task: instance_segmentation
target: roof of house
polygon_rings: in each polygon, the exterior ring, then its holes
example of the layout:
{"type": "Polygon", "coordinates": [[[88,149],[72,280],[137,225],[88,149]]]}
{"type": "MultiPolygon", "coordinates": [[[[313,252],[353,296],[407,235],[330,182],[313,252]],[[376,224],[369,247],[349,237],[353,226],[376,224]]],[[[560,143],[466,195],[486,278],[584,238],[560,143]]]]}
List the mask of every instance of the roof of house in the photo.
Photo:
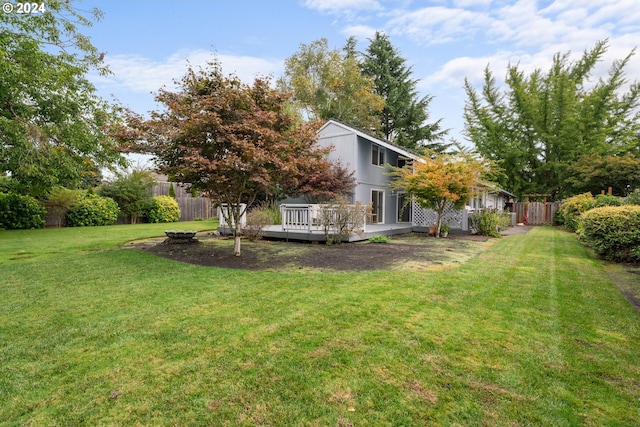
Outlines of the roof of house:
{"type": "Polygon", "coordinates": [[[393,151],[403,156],[413,160],[422,161],[420,154],[406,148],[393,143],[370,134],[362,130],[346,124],[334,119],[330,119],[319,129],[318,134],[325,128],[332,124],[339,126],[346,130],[354,133],[357,135],[385,148],[393,151]]]}

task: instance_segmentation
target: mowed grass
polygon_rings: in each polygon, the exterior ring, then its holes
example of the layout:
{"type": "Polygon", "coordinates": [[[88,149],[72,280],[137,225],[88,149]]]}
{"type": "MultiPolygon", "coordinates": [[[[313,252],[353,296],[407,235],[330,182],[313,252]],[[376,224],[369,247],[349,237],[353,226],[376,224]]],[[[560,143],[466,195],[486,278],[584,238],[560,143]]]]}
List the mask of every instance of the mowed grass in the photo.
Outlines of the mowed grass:
{"type": "MultiPolygon", "coordinates": [[[[535,228],[527,234],[505,237],[459,268],[445,270],[353,273],[253,272],[193,266],[154,257],[146,253],[118,248],[123,241],[161,234],[167,225],[141,225],[96,228],[0,232],[0,425],[32,426],[57,425],[358,426],[638,425],[640,421],[640,315],[619,292],[604,267],[579,244],[573,235],[548,227],[535,228]]],[[[212,225],[205,222],[180,225],[183,229],[202,229],[212,225]]],[[[639,286],[635,275],[624,276],[628,287],[639,286]]]]}

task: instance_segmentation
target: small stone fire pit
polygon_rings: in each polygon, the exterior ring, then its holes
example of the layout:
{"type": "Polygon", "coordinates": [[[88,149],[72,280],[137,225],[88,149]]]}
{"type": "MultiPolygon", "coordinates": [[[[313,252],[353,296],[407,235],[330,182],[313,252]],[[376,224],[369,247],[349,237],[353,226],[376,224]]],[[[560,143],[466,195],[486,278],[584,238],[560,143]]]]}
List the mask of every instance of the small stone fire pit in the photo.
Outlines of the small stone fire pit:
{"type": "Polygon", "coordinates": [[[165,235],[169,238],[164,241],[169,244],[176,243],[194,243],[198,241],[194,238],[196,234],[196,231],[165,231],[165,235]]]}

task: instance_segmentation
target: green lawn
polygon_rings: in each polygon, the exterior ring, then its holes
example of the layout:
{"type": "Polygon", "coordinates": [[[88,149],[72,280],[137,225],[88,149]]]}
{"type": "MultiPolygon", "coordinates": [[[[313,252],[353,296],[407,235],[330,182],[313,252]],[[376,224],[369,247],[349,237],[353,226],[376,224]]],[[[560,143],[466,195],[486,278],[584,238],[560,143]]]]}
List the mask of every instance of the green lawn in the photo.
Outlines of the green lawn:
{"type": "MultiPolygon", "coordinates": [[[[449,425],[631,426],[640,423],[640,315],[621,295],[604,265],[590,256],[571,234],[547,227],[504,238],[461,267],[441,271],[345,273],[252,272],[200,267],[169,261],[117,246],[126,240],[162,234],[167,225],[144,225],[0,232],[0,425],[33,426],[127,425],[226,426],[404,426],[449,425]]],[[[184,229],[211,229],[212,223],[198,222],[179,225],[184,229]]],[[[628,287],[640,287],[637,277],[618,271],[628,287]]]]}

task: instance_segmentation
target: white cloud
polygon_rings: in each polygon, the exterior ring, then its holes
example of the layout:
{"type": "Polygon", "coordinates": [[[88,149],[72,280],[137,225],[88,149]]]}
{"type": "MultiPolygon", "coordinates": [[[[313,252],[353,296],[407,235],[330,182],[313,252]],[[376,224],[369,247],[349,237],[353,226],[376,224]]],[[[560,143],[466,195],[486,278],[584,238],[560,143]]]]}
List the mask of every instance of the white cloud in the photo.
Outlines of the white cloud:
{"type": "Polygon", "coordinates": [[[355,36],[359,41],[374,38],[377,29],[369,26],[363,25],[356,25],[354,26],[350,26],[343,28],[342,33],[347,37],[355,36]]]}
{"type": "Polygon", "coordinates": [[[335,13],[346,11],[366,10],[373,11],[382,10],[383,8],[377,0],[307,0],[303,3],[307,8],[318,10],[322,12],[335,13]]]}
{"type": "MultiPolygon", "coordinates": [[[[174,80],[179,79],[185,74],[189,64],[195,68],[202,67],[214,59],[214,55],[211,51],[199,50],[193,51],[180,51],[163,60],[156,60],[139,55],[116,55],[112,57],[107,57],[105,61],[114,74],[107,79],[97,79],[96,83],[116,87],[125,88],[134,93],[144,93],[155,92],[163,86],[172,87],[174,80]]],[[[224,73],[237,75],[244,82],[251,83],[257,75],[278,75],[283,67],[283,61],[246,56],[238,56],[226,54],[215,54],[222,65],[224,73]]]]}
{"type": "Polygon", "coordinates": [[[439,44],[451,42],[463,38],[472,38],[475,32],[484,27],[491,26],[493,21],[486,14],[458,8],[450,8],[438,6],[424,8],[411,12],[401,14],[390,20],[388,24],[392,29],[392,34],[401,35],[407,35],[420,44],[439,44]]]}

